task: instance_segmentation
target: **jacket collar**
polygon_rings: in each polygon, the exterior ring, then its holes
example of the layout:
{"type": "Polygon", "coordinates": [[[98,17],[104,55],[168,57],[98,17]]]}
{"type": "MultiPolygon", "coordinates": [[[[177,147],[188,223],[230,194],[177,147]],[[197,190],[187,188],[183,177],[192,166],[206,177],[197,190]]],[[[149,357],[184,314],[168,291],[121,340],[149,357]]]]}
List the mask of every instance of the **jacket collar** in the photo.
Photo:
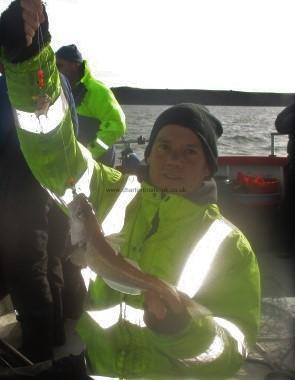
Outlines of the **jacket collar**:
{"type": "Polygon", "coordinates": [[[92,76],[91,73],[90,68],[86,60],[83,60],[83,64],[82,62],[84,69],[84,74],[78,83],[84,83],[88,81],[92,76]]]}

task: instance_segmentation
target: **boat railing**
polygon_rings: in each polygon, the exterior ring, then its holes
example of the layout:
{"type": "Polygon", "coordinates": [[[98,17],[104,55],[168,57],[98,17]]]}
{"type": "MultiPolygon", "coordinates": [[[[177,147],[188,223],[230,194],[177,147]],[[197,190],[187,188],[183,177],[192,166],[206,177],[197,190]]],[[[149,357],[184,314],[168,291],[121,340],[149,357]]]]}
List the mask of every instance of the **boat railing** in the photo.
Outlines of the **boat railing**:
{"type": "MultiPolygon", "coordinates": [[[[238,172],[247,170],[248,174],[258,175],[262,175],[266,177],[275,177],[279,179],[282,185],[283,190],[284,176],[283,168],[286,164],[287,157],[277,156],[275,150],[275,139],[279,136],[286,136],[286,134],[276,132],[272,132],[270,135],[271,142],[270,147],[270,154],[265,156],[239,155],[230,156],[226,155],[220,155],[218,161],[219,169],[217,175],[222,176],[226,176],[230,178],[235,178],[238,172]]],[[[142,146],[148,143],[148,139],[141,135],[137,137],[128,139],[124,138],[114,144],[119,148],[120,154],[118,157],[118,163],[117,167],[122,171],[132,173],[136,172],[137,165],[141,162],[141,158],[137,154],[131,146],[133,145],[142,146]]]]}
{"type": "Polygon", "coordinates": [[[130,147],[131,144],[135,144],[142,145],[146,144],[149,140],[144,137],[144,136],[141,135],[136,138],[132,139],[127,139],[123,138],[115,143],[115,145],[124,145],[126,147],[130,147]]]}
{"type": "MultiPolygon", "coordinates": [[[[128,139],[122,138],[122,139],[115,143],[115,145],[124,145],[124,149],[128,148],[130,149],[131,144],[145,145],[149,140],[143,136],[141,135],[137,137],[138,138],[128,139]]],[[[275,140],[276,136],[286,136],[286,134],[284,134],[276,132],[272,132],[270,135],[271,139],[270,156],[275,156],[275,140]]]]}

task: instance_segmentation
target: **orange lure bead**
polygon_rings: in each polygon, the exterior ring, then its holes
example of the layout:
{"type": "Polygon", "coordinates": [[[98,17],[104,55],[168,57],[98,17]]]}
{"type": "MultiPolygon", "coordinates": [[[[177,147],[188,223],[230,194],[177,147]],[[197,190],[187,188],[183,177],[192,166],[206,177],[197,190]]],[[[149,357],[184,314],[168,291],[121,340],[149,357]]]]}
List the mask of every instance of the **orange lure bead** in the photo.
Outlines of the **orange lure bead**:
{"type": "Polygon", "coordinates": [[[45,87],[45,83],[44,72],[42,69],[39,69],[37,73],[37,75],[38,81],[37,79],[38,86],[41,90],[42,89],[45,87]]]}

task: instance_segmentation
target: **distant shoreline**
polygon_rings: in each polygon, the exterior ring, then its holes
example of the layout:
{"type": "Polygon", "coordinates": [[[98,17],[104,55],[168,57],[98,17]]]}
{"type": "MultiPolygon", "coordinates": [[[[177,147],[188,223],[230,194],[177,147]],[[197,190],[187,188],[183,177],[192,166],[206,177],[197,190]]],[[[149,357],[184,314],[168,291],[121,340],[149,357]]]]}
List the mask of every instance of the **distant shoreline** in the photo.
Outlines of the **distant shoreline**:
{"type": "Polygon", "coordinates": [[[243,106],[285,106],[295,100],[295,93],[276,93],[254,92],[233,91],[215,90],[193,90],[189,89],[185,90],[167,89],[145,89],[129,87],[113,87],[112,90],[120,104],[125,105],[170,105],[185,102],[192,102],[207,105],[243,106]]]}

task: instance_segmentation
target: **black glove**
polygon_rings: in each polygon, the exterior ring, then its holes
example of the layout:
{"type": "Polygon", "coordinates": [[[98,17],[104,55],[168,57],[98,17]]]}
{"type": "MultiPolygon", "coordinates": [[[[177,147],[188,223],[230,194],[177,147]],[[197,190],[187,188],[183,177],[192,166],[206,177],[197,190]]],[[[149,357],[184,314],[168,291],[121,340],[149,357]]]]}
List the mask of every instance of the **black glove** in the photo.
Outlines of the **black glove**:
{"type": "Polygon", "coordinates": [[[22,62],[34,56],[41,50],[43,46],[51,41],[51,36],[48,29],[49,27],[47,14],[44,6],[44,11],[45,21],[40,26],[40,31],[36,33],[30,46],[26,46],[26,41],[24,27],[24,22],[22,16],[22,9],[20,5],[20,0],[15,0],[10,5],[2,14],[0,20],[0,44],[4,50],[5,55],[7,59],[14,63],[22,62]]]}

